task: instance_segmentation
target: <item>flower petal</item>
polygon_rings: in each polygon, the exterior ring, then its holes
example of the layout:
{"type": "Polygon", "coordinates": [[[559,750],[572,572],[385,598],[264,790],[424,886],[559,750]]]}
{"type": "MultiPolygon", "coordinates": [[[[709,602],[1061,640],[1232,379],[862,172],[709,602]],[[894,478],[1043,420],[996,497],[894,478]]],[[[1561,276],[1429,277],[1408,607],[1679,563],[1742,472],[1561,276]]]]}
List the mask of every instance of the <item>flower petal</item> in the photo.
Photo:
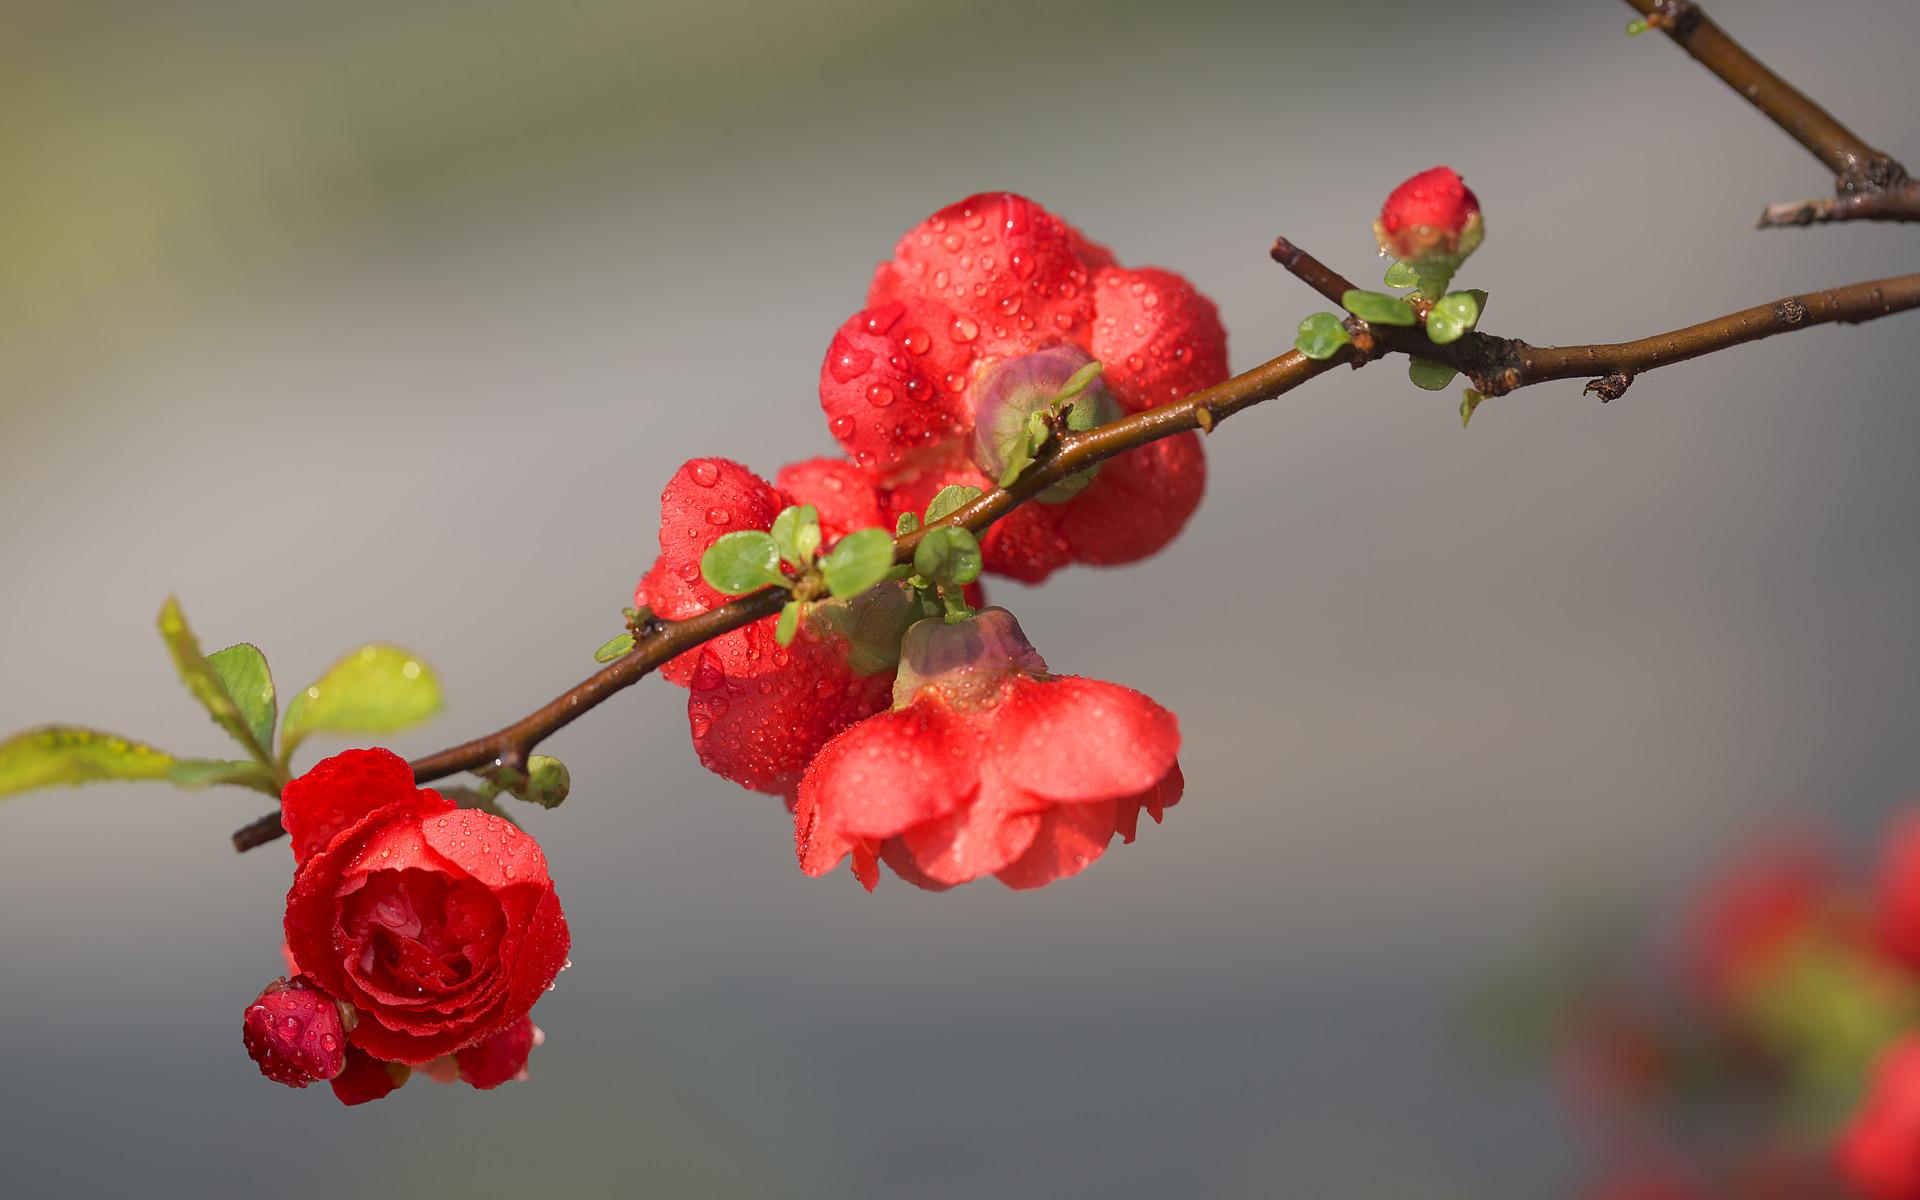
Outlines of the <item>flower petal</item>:
{"type": "Polygon", "coordinates": [[[1140,693],[1111,683],[1074,676],[1048,680],[1018,679],[993,717],[993,737],[999,766],[1019,788],[1058,802],[1077,802],[1133,796],[1153,786],[1174,766],[1179,745],[1178,725],[1174,715],[1140,693]]]}
{"type": "Polygon", "coordinates": [[[1033,889],[1077,874],[1103,855],[1116,830],[1115,801],[1053,805],[1041,814],[1039,828],[1028,851],[998,874],[1000,881],[1014,889],[1033,889]]]}

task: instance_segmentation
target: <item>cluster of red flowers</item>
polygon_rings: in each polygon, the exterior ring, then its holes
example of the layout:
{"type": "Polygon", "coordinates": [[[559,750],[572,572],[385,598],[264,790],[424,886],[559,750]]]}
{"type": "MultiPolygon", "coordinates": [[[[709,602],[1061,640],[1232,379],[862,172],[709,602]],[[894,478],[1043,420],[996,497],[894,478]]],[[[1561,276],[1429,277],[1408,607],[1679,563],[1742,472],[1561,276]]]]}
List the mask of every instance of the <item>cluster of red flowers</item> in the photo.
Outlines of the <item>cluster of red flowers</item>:
{"type": "Polygon", "coordinates": [[[1605,966],[1577,993],[1560,1026],[1557,1057],[1571,1096],[1623,1170],[1595,1196],[1612,1198],[1758,1196],[1794,1200],[1856,1195],[1867,1200],[1920,1200],[1920,812],[1913,812],[1889,829],[1873,874],[1864,884],[1850,877],[1826,845],[1807,835],[1761,844],[1708,884],[1683,922],[1676,965],[1651,982],[1605,966]],[[1701,1145],[1702,1130],[1716,1130],[1718,1138],[1701,1145]]]}
{"type": "Polygon", "coordinates": [[[271,983],[245,1012],[245,1048],[268,1078],[295,1087],[328,1079],[338,1099],[349,1105],[382,1098],[403,1084],[416,1066],[436,1080],[487,1089],[524,1075],[529,1054],[542,1038],[529,1012],[566,964],[570,935],[541,851],[532,838],[498,815],[458,807],[434,791],[416,787],[408,764],[386,750],[353,750],[323,761],[284,788],[282,815],[297,863],[284,921],[289,976],[271,983]]]}
{"type": "MultiPolygon", "coordinates": [[[[780,645],[772,617],[722,636],[670,662],[661,673],[689,691],[689,727],[702,764],[744,787],[783,796],[794,811],[801,868],[818,876],[851,855],[855,876],[873,888],[880,858],[911,883],[939,889],[991,874],[1014,887],[1035,887],[1075,873],[1099,856],[1116,832],[1131,840],[1141,809],[1156,817],[1181,794],[1175,718],[1146,697],[1117,685],[1051,674],[1008,613],[992,609],[954,624],[935,618],[886,624],[897,605],[858,601],[810,607],[792,644],[780,645]]],[[[1172,272],[1118,267],[1111,253],[1028,199],[998,192],[975,196],[943,209],[909,232],[875,273],[866,304],[833,335],[820,376],[821,408],[847,457],[792,463],[769,482],[728,459],[693,459],[671,478],[662,497],[660,556],[638,585],[635,603],[666,619],[687,619],[727,600],[702,577],[702,556],[725,533],[768,529],[786,505],[814,505],[824,552],[849,533],[914,518],[946,487],[993,488],[1009,468],[1009,439],[1079,372],[1101,364],[1085,395],[1098,420],[1155,406],[1216,384],[1227,376],[1225,335],[1212,303],[1172,272]]],[[[1032,583],[1071,563],[1115,565],[1143,559],[1167,545],[1197,507],[1205,483],[1199,438],[1188,432],[1128,452],[1001,518],[980,540],[985,569],[1032,583]]]]}

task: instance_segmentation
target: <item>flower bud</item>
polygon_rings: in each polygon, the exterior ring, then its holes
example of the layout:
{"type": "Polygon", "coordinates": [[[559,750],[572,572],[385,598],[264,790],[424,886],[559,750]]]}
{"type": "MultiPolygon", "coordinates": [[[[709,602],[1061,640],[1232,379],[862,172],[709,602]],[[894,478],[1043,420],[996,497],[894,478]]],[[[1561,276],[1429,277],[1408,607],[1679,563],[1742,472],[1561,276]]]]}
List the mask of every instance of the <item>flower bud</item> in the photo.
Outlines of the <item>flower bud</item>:
{"type": "Polygon", "coordinates": [[[528,1060],[532,1049],[544,1041],[544,1035],[529,1017],[524,1017],[488,1038],[456,1052],[455,1057],[460,1079],[476,1089],[489,1090],[507,1082],[526,1078],[528,1060]]]}
{"type": "Polygon", "coordinates": [[[1415,175],[1389,193],[1374,227],[1381,252],[1407,263],[1418,276],[1421,295],[1437,301],[1459,266],[1482,241],[1483,225],[1477,198],[1452,168],[1440,166],[1415,175]]]}
{"type": "Polygon", "coordinates": [[[268,1079],[301,1089],[313,1081],[333,1079],[344,1069],[346,1050],[346,1030],[339,1004],[301,976],[278,979],[269,985],[245,1011],[243,1041],[248,1053],[268,1079]]]}

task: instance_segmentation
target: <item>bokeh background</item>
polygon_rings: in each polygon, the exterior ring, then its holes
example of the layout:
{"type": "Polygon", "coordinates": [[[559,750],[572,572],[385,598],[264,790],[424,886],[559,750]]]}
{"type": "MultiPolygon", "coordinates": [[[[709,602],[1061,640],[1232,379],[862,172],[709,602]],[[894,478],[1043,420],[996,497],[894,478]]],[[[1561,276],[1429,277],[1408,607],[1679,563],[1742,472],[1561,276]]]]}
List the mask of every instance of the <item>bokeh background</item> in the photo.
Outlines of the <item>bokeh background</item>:
{"type": "MultiPolygon", "coordinates": [[[[564,809],[528,818],[552,859],[577,939],[527,1085],[485,1095],[419,1083],[368,1110],[263,1083],[239,1047],[240,1010],[278,966],[285,845],[236,858],[225,835],[261,809],[251,793],[116,786],[11,799],[0,814],[0,1139],[9,1195],[1311,1196],[1552,1196],[1583,1178],[1583,1156],[1540,1079],[1491,1073],[1465,1033],[1467,997],[1579,895],[1659,906],[1750,827],[1800,819],[1865,834],[1920,783],[1913,320],[1875,326],[1817,330],[1658,373],[1606,408],[1567,383],[1488,403],[1463,433],[1450,394],[1418,394],[1391,365],[1338,375],[1231,422],[1209,442],[1213,488],[1185,537],[1148,565],[997,590],[1057,667],[1137,685],[1182,716],[1188,796],[1167,822],[1074,881],[1026,896],[985,885],[941,896],[799,876],[779,806],[701,772],[687,742],[683,692],[649,681],[552,741],[577,781],[564,809]]],[[[711,0],[703,4],[11,0],[0,15],[0,729],[81,720],[192,754],[221,742],[172,678],[151,615],[177,591],[208,645],[257,641],[289,692],[360,640],[397,640],[437,664],[451,692],[447,717],[396,748],[417,753],[496,727],[581,677],[652,555],[658,488],[684,457],[722,453],[763,469],[832,448],[812,395],[823,348],[895,236],[939,205],[988,187],[1029,192],[1136,262],[1177,267],[1220,302],[1240,368],[1280,352],[1315,299],[1264,256],[1281,231],[1359,279],[1377,271],[1367,224],[1387,187],[1438,160],[1461,168],[1486,205],[1490,235],[1464,280],[1492,291],[1488,328],[1540,342],[1623,339],[1809,288],[1912,269],[1913,234],[1893,227],[1754,233],[1762,203],[1822,192],[1821,169],[1662,38],[1625,39],[1620,3],[1100,3],[711,0]]],[[[1722,23],[1874,142],[1920,158],[1909,80],[1920,10],[1906,1],[1719,0],[1722,23]]]]}

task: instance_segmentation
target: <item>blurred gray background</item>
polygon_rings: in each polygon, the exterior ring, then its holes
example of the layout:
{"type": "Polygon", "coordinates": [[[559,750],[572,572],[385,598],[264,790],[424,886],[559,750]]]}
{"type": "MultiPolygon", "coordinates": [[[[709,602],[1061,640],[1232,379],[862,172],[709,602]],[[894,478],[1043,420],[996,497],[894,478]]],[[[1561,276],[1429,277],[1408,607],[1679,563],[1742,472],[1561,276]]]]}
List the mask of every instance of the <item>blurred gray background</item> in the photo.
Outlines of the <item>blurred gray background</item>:
{"type": "MultiPolygon", "coordinates": [[[[0,1134],[9,1194],[896,1196],[1546,1196],[1575,1186],[1588,1164],[1539,1080],[1488,1073],[1462,1032],[1464,998],[1581,892],[1659,904],[1752,825],[1800,816],[1864,834],[1920,782],[1913,318],[1797,335],[1651,375],[1604,409],[1570,382],[1487,403],[1463,433],[1450,394],[1416,393],[1393,365],[1337,375],[1231,422],[1209,442],[1212,491],[1184,538],[1146,566],[997,589],[1056,667],[1133,684],[1181,714],[1187,801],[1082,878],[1029,895],[985,884],[942,896],[798,874],[783,813],[697,767],[678,690],[649,681],[552,741],[577,781],[564,810],[532,815],[573,923],[575,965],[536,1013],[549,1034],[530,1083],[486,1095],[424,1083],[358,1111],[261,1081],[239,1046],[241,1008],[275,973],[286,847],[235,857],[225,837],[262,807],[251,793],[116,786],[11,799],[0,817],[0,1134]]],[[[1627,40],[1621,3],[1059,3],[710,0],[702,5],[13,0],[0,15],[0,731],[69,719],[204,753],[221,741],[173,679],[151,617],[176,590],[208,645],[257,641],[289,692],[360,640],[396,640],[435,662],[450,689],[448,716],[395,748],[418,753],[498,726],[583,676],[652,555],[659,487],[686,456],[726,454],[762,469],[832,448],[813,397],[823,347],[898,234],[934,208],[981,188],[1027,191],[1136,262],[1179,268],[1221,304],[1239,368],[1280,352],[1317,299],[1265,259],[1281,231],[1361,281],[1378,277],[1367,225],[1387,187],[1440,160],[1460,168],[1485,204],[1490,236],[1462,280],[1492,291],[1488,328],[1543,343],[1632,337],[1805,289],[1914,268],[1914,232],[1879,226],[1754,233],[1761,205],[1826,189],[1820,167],[1661,37],[1627,40]]],[[[1920,7],[1892,1],[1718,0],[1715,15],[1877,145],[1920,160],[1920,118],[1909,89],[1920,7]]]]}

